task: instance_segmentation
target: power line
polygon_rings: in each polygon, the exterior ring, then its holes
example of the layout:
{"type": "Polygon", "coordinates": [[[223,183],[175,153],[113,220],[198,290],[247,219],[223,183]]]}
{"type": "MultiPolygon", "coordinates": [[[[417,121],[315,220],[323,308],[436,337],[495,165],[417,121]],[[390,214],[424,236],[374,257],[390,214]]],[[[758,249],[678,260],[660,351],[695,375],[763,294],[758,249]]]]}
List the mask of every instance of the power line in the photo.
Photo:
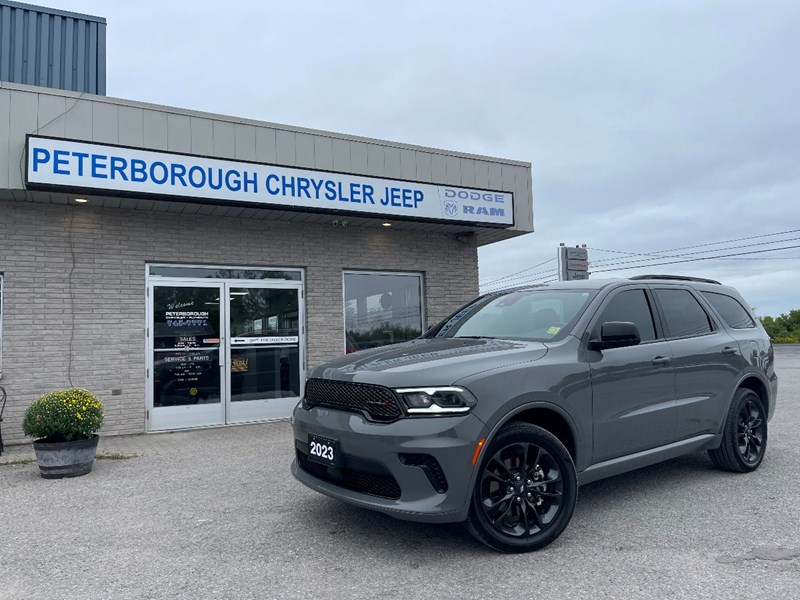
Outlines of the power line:
{"type": "MultiPolygon", "coordinates": [[[[779,240],[763,242],[758,242],[751,244],[742,244],[725,248],[711,249],[673,255],[663,254],[659,255],[643,253],[657,259],[664,258],[680,258],[713,252],[725,251],[751,247],[782,243],[792,241],[800,240],[800,237],[788,238],[779,240]]],[[[627,264],[637,262],[645,262],[649,259],[636,259],[613,262],[617,259],[607,259],[589,263],[595,265],[610,266],[622,264],[627,264]]]]}
{"type": "Polygon", "coordinates": [[[709,257],[702,257],[690,258],[681,260],[647,264],[643,265],[636,265],[625,267],[603,269],[592,271],[592,274],[597,273],[650,267],[692,262],[720,259],[745,255],[764,253],[797,248],[800,248],[800,245],[791,245],[786,247],[770,249],[755,250],[739,253],[709,257]]]}
{"type": "Polygon", "coordinates": [[[753,261],[776,260],[800,260],[800,256],[787,256],[783,257],[756,257],[734,258],[727,259],[727,260],[740,261],[753,261]]]}
{"type": "Polygon", "coordinates": [[[495,291],[510,286],[516,287],[526,285],[532,283],[541,281],[541,280],[550,278],[554,275],[558,274],[558,270],[549,270],[551,271],[544,272],[544,274],[538,277],[514,283],[504,282],[497,286],[493,286],[495,290],[486,290],[489,291],[495,291]]]}
{"type": "Polygon", "coordinates": [[[555,258],[551,258],[538,264],[507,275],[501,277],[487,282],[483,283],[483,285],[491,285],[497,282],[505,280],[511,278],[516,275],[518,275],[527,271],[530,271],[556,260],[555,258]]]}
{"type": "MultiPolygon", "coordinates": [[[[615,258],[610,258],[591,261],[590,265],[610,267],[591,271],[596,273],[692,262],[721,259],[745,261],[770,260],[798,260],[800,257],[770,257],[736,258],[745,255],[766,253],[796,248],[800,246],[790,246],[707,257],[697,257],[697,255],[712,252],[718,252],[798,240],[798,237],[733,246],[725,248],[715,248],[708,250],[702,250],[673,255],[667,253],[706,247],[777,236],[800,232],[800,228],[783,231],[679,247],[651,252],[634,252],[594,248],[588,248],[588,250],[631,256],[650,257],[654,260],[669,258],[696,257],[688,259],[656,263],[640,264],[647,262],[646,258],[621,261],[615,258]],[[631,263],[637,263],[630,266],[620,266],[631,263]]],[[[552,258],[535,265],[480,284],[481,288],[490,288],[501,289],[516,281],[513,286],[520,286],[541,281],[553,276],[558,271],[546,270],[530,273],[536,269],[556,260],[552,258]]],[[[543,283],[551,283],[552,279],[543,283]]]]}
{"type": "MultiPolygon", "coordinates": [[[[759,251],[752,251],[712,257],[701,257],[689,261],[683,260],[653,264],[644,259],[613,262],[601,266],[606,267],[614,267],[616,268],[593,269],[591,273],[607,272],[611,271],[670,264],[678,264],[684,262],[694,262],[700,260],[710,260],[714,259],[729,260],[765,260],[769,259],[776,260],[785,258],[783,257],[736,258],[744,255],[780,251],[786,248],[772,248],[759,251]],[[631,266],[618,266],[627,264],[631,266]]],[[[705,250],[694,253],[688,253],[671,256],[667,255],[661,256],[661,258],[680,258],[708,252],[715,252],[739,249],[767,244],[781,243],[800,239],[800,237],[788,238],[771,242],[763,242],[752,244],[744,244],[721,249],[705,250]]],[[[501,283],[496,289],[507,287],[513,280],[522,279],[512,285],[519,286],[539,282],[552,276],[554,272],[550,270],[531,274],[530,276],[539,275],[538,277],[531,278],[527,276],[515,277],[501,283]]],[[[790,246],[787,248],[794,248],[798,246],[790,246]]],[[[491,287],[488,283],[484,285],[491,287]]]]}
{"type": "Polygon", "coordinates": [[[762,238],[765,237],[771,237],[793,233],[799,233],[800,229],[793,229],[780,232],[771,233],[732,239],[715,242],[686,246],[657,251],[653,253],[639,253],[593,248],[587,248],[590,250],[612,253],[634,255],[651,255],[656,256],[663,253],[695,248],[705,247],[710,246],[762,238]]]}
{"type": "Polygon", "coordinates": [[[551,268],[540,271],[517,276],[504,281],[500,280],[495,280],[495,281],[483,284],[485,286],[489,286],[489,287],[498,285],[504,286],[510,282],[521,279],[526,279],[537,276],[542,275],[546,276],[553,272],[557,272],[558,271],[551,268]]]}

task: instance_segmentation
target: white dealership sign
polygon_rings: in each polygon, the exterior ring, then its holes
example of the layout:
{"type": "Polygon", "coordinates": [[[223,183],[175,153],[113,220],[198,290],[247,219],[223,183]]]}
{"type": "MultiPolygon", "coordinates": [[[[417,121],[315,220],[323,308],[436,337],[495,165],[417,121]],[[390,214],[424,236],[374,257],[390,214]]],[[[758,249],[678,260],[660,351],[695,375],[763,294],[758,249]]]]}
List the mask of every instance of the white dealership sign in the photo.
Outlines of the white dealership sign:
{"type": "Polygon", "coordinates": [[[300,341],[298,336],[259,336],[257,337],[234,337],[230,340],[232,345],[250,345],[273,344],[296,344],[300,341]]]}
{"type": "Polygon", "coordinates": [[[513,193],[439,185],[228,160],[35,136],[28,136],[26,153],[26,185],[31,188],[61,188],[83,193],[197,199],[225,203],[243,203],[268,206],[289,210],[309,210],[319,212],[346,212],[350,214],[500,226],[513,226],[513,193]]]}

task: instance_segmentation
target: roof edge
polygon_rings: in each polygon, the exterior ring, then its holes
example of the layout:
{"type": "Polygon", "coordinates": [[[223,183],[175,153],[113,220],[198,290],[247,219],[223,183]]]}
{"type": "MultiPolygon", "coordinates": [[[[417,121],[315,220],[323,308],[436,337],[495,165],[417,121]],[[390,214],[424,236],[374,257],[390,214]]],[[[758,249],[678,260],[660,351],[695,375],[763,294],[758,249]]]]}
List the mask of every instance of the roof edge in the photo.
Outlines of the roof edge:
{"type": "Polygon", "coordinates": [[[41,13],[96,22],[106,25],[107,23],[106,19],[101,17],[46,7],[8,0],[0,0],[0,6],[4,6],[41,13]]]}
{"type": "MultiPolygon", "coordinates": [[[[455,151],[387,140],[294,126],[253,119],[218,114],[202,111],[144,102],[57,89],[0,81],[0,88],[18,91],[79,99],[85,99],[90,101],[144,109],[233,123],[264,127],[296,133],[302,133],[346,141],[367,143],[402,149],[418,151],[447,156],[511,165],[531,169],[531,162],[502,158],[455,151]]],[[[9,0],[0,0],[1,3],[9,0]]]]}

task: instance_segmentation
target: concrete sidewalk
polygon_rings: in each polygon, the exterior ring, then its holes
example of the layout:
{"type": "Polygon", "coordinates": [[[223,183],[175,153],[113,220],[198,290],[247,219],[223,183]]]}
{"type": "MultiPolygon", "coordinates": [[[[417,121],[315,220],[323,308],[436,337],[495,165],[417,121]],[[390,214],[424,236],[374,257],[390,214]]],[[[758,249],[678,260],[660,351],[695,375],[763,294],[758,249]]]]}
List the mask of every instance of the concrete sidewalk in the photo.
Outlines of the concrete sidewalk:
{"type": "MultiPolygon", "coordinates": [[[[210,440],[215,439],[219,436],[225,437],[225,430],[232,429],[288,425],[286,421],[253,425],[244,425],[237,427],[213,428],[152,434],[118,435],[102,435],[97,449],[98,455],[120,454],[141,456],[165,451],[175,445],[182,446],[187,443],[192,443],[197,435],[207,436],[210,440]]],[[[36,459],[32,443],[6,445],[0,459],[0,466],[8,463],[36,459]]]]}

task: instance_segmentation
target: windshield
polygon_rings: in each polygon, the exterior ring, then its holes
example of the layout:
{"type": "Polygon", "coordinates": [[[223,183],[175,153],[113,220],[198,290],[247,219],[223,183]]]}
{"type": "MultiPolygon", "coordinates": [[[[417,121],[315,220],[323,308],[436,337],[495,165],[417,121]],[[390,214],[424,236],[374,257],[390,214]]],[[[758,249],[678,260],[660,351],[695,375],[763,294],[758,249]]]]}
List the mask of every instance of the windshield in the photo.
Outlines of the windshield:
{"type": "Polygon", "coordinates": [[[534,289],[509,292],[498,296],[494,295],[481,298],[459,310],[430,333],[430,337],[467,338],[494,338],[537,341],[551,341],[578,317],[595,292],[584,290],[568,290],[534,289]]]}

